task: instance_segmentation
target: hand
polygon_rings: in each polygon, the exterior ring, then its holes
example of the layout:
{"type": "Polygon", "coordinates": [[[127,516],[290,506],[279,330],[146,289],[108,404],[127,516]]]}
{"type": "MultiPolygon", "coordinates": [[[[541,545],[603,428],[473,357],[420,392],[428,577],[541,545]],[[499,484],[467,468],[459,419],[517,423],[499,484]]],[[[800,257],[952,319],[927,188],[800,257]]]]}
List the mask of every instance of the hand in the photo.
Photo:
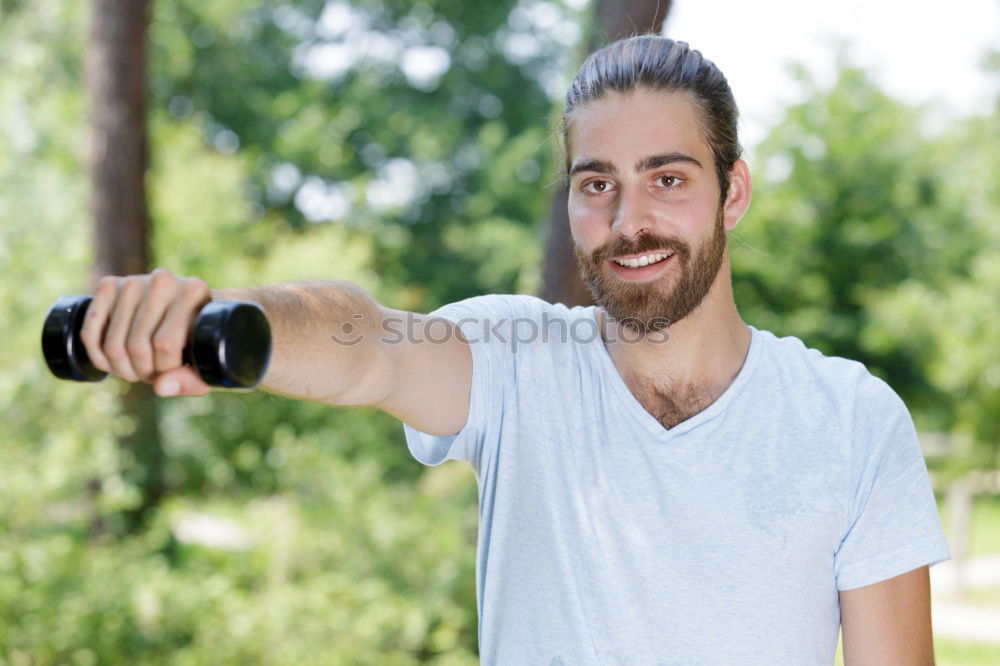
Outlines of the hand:
{"type": "Polygon", "coordinates": [[[103,371],[111,373],[127,381],[152,383],[158,395],[205,395],[211,390],[192,368],[183,365],[182,354],[193,322],[204,305],[211,300],[211,293],[207,284],[201,279],[179,277],[164,269],[156,269],[150,275],[112,276],[103,277],[87,311],[80,338],[93,365],[103,371]]]}

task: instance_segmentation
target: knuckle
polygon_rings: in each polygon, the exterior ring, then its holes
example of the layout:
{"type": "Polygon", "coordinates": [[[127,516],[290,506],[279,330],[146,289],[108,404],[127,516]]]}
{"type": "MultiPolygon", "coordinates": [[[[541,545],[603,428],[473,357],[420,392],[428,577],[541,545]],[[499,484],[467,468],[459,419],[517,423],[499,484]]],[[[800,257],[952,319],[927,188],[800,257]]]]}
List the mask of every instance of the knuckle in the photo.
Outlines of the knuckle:
{"type": "Polygon", "coordinates": [[[150,283],[148,293],[149,296],[161,301],[164,298],[168,298],[172,291],[172,289],[169,283],[158,281],[154,279],[150,283]]]}
{"type": "Polygon", "coordinates": [[[129,276],[123,279],[121,287],[122,291],[130,293],[135,291],[143,286],[143,280],[141,276],[129,276]]]}
{"type": "Polygon", "coordinates": [[[96,341],[96,333],[92,327],[85,326],[81,329],[79,338],[86,348],[93,348],[94,344],[96,341]]]}
{"type": "Polygon", "coordinates": [[[112,291],[118,288],[120,278],[117,276],[110,275],[102,277],[99,281],[97,291],[102,292],[112,291]]]}
{"type": "Polygon", "coordinates": [[[148,345],[143,341],[139,339],[128,340],[126,345],[126,349],[130,357],[134,360],[140,360],[148,357],[148,345]]]}
{"type": "Polygon", "coordinates": [[[199,278],[195,277],[186,279],[184,285],[184,291],[186,295],[198,297],[208,294],[209,290],[207,283],[199,278]]]}
{"type": "Polygon", "coordinates": [[[125,347],[119,344],[111,344],[105,346],[104,355],[110,360],[116,362],[127,360],[127,353],[125,347]]]}
{"type": "Polygon", "coordinates": [[[156,268],[150,275],[150,280],[151,288],[158,291],[161,291],[173,286],[176,281],[176,277],[168,270],[161,268],[156,268]]]}
{"type": "Polygon", "coordinates": [[[179,350],[180,349],[180,345],[174,336],[168,335],[155,335],[152,341],[153,350],[163,355],[170,355],[179,350]]]}

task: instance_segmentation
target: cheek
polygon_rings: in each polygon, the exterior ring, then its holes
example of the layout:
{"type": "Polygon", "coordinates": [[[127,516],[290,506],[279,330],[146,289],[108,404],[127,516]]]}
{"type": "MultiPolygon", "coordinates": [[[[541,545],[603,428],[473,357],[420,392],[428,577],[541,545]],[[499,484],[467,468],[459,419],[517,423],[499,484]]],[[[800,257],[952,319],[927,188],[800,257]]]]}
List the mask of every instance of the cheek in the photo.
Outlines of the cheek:
{"type": "Polygon", "coordinates": [[[697,235],[708,224],[714,221],[714,209],[706,205],[703,201],[693,199],[676,203],[671,219],[672,225],[684,234],[697,235]]]}
{"type": "Polygon", "coordinates": [[[655,221],[654,230],[663,235],[678,235],[686,239],[698,238],[710,232],[714,226],[717,204],[707,193],[692,189],[676,195],[664,197],[658,204],[653,214],[655,221]]]}
{"type": "Polygon", "coordinates": [[[567,207],[572,237],[580,247],[589,252],[605,243],[607,236],[611,234],[606,212],[596,207],[589,205],[578,197],[570,195],[567,207]]]}

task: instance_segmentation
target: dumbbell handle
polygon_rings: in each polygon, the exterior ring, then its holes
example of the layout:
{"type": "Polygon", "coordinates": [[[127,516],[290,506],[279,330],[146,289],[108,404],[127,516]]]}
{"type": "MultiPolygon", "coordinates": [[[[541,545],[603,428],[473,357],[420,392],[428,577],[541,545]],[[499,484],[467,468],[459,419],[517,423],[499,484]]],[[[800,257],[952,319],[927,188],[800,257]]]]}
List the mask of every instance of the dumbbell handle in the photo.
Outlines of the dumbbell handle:
{"type": "MultiPolygon", "coordinates": [[[[256,303],[236,301],[211,301],[202,308],[193,325],[182,355],[185,364],[195,369],[207,385],[226,388],[254,388],[263,377],[270,359],[271,341],[269,325],[262,309],[256,303]]],[[[80,332],[92,297],[85,295],[61,296],[53,304],[44,323],[42,337],[42,350],[49,369],[58,378],[77,381],[100,381],[108,375],[93,365],[80,338],[80,332]]]]}

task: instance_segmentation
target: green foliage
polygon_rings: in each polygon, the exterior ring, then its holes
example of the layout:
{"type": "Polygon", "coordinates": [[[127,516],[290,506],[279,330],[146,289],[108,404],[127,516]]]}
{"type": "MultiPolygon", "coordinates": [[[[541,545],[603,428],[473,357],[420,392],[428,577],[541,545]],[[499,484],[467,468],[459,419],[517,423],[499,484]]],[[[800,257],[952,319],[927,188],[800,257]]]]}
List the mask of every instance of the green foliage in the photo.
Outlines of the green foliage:
{"type": "MultiPolygon", "coordinates": [[[[203,400],[166,400],[161,405],[169,496],[149,530],[133,538],[117,539],[116,517],[139,501],[138,489],[122,474],[129,452],[117,450],[114,437],[136,426],[116,416],[115,401],[123,385],[111,380],[89,387],[54,381],[45,369],[39,350],[40,324],[55,295],[87,291],[90,246],[84,161],[85,109],[78,55],[84,52],[84,4],[37,3],[5,17],[0,42],[0,97],[5,121],[0,137],[0,257],[6,276],[0,287],[2,350],[0,480],[0,663],[331,663],[349,656],[356,663],[474,663],[476,630],[474,581],[475,485],[467,469],[446,466],[429,475],[405,453],[399,422],[370,410],[339,410],[258,394],[217,394],[203,400]],[[254,535],[252,550],[231,552],[178,540],[185,513],[230,517],[254,535]]],[[[326,224],[294,231],[273,214],[258,215],[246,187],[252,176],[252,150],[227,155],[206,144],[199,123],[157,114],[151,126],[154,161],[149,180],[157,261],[183,274],[197,274],[222,287],[336,274],[376,290],[370,234],[326,224]]]]}
{"type": "MultiPolygon", "coordinates": [[[[969,517],[969,537],[966,554],[971,558],[996,556],[1000,554],[1000,495],[979,494],[972,497],[971,511],[969,517]]],[[[947,507],[939,500],[939,515],[942,526],[946,534],[953,534],[952,516],[947,507]]]]}
{"type": "Polygon", "coordinates": [[[1000,176],[1000,166],[995,158],[997,138],[1000,134],[1000,107],[991,114],[958,125],[943,137],[930,158],[934,164],[949,164],[940,184],[952,201],[960,203],[971,228],[966,238],[949,237],[931,249],[935,253],[952,244],[971,241],[978,244],[968,260],[954,264],[949,273],[934,281],[908,279],[896,291],[870,294],[874,318],[863,334],[874,348],[896,347],[913,350],[920,358],[919,372],[947,395],[944,406],[952,418],[944,421],[964,446],[974,466],[996,467],[1000,462],[1000,347],[996,340],[1000,324],[1000,233],[994,221],[1000,208],[1000,190],[995,186],[1000,176]]]}
{"type": "Polygon", "coordinates": [[[997,280],[996,231],[991,221],[999,210],[995,192],[996,162],[991,158],[1000,116],[957,123],[948,135],[935,135],[924,128],[928,114],[887,97],[862,71],[842,62],[838,79],[829,90],[821,90],[803,76],[806,101],[792,107],[759,148],[753,205],[733,236],[733,267],[735,297],[747,320],[759,326],[797,336],[824,352],[859,360],[900,392],[925,429],[948,431],[970,438],[980,446],[979,465],[995,466],[1000,433],[997,416],[1000,393],[1000,350],[994,342],[1000,298],[997,280]]]}
{"type": "MultiPolygon", "coordinates": [[[[81,85],[86,3],[4,3],[0,32],[0,302],[0,411],[0,664],[476,663],[474,560],[477,517],[475,482],[467,467],[454,462],[427,471],[408,456],[398,421],[371,409],[335,409],[258,393],[163,400],[160,409],[168,495],[144,532],[123,538],[116,522],[141,497],[115,438],[136,428],[115,409],[123,384],[73,385],[52,380],[40,359],[38,335],[46,310],[57,294],[86,292],[91,257],[84,152],[86,106],[81,85]]],[[[422,311],[475,293],[535,291],[551,173],[547,124],[562,43],[538,32],[524,16],[532,2],[357,2],[352,29],[396,37],[406,49],[442,45],[453,57],[438,79],[415,82],[371,53],[339,74],[313,75],[293,63],[309,46],[336,47],[346,35],[316,31],[323,2],[153,2],[150,89],[151,170],[147,177],[156,263],[224,288],[322,276],[353,280],[390,306],[422,311]],[[534,54],[504,55],[504,43],[513,34],[538,36],[534,54]],[[332,200],[319,213],[305,201],[310,194],[332,200]]],[[[733,247],[737,295],[747,321],[866,362],[904,393],[922,423],[981,443],[997,442],[998,306],[996,115],[962,121],[940,136],[919,131],[924,114],[886,97],[862,73],[847,67],[833,90],[808,89],[807,101],[793,108],[762,149],[755,201],[733,247]]],[[[989,534],[995,515],[975,513],[976,534],[989,534]]],[[[973,549],[992,553],[995,543],[973,537],[973,549]]]]}
{"type": "Polygon", "coordinates": [[[208,502],[177,498],[161,508],[159,520],[140,539],[89,543],[79,531],[63,528],[44,531],[6,530],[0,540],[0,663],[31,657],[31,663],[322,664],[348,659],[357,664],[474,664],[475,656],[475,596],[468,583],[475,577],[472,560],[465,554],[474,546],[475,494],[462,468],[441,467],[418,487],[386,485],[378,465],[372,461],[338,462],[324,454],[319,436],[298,438],[286,431],[282,439],[283,471],[292,493],[208,502]],[[231,533],[228,543],[219,541],[218,534],[231,533]]]}
{"type": "MultiPolygon", "coordinates": [[[[313,239],[331,226],[359,233],[371,251],[368,269],[378,276],[375,295],[391,306],[421,311],[480,292],[534,290],[538,270],[528,269],[539,257],[537,224],[548,211],[537,185],[549,175],[548,143],[544,123],[552,106],[539,73],[553,49],[553,37],[531,32],[539,54],[526,56],[514,67],[504,55],[502,45],[514,3],[508,1],[472,7],[466,3],[442,0],[435,2],[361,2],[339,6],[331,20],[321,1],[288,5],[267,1],[248,8],[242,3],[157,3],[152,28],[152,114],[189,121],[214,144],[237,139],[246,175],[240,200],[252,210],[251,222],[264,227],[269,238],[294,230],[313,239]],[[446,69],[437,76],[422,78],[406,69],[407,56],[451,53],[446,69]],[[494,224],[507,228],[504,238],[517,252],[495,254],[494,224]],[[334,212],[302,204],[332,192],[339,194],[334,212]]],[[[340,264],[338,255],[329,255],[325,275],[340,264]]]]}

